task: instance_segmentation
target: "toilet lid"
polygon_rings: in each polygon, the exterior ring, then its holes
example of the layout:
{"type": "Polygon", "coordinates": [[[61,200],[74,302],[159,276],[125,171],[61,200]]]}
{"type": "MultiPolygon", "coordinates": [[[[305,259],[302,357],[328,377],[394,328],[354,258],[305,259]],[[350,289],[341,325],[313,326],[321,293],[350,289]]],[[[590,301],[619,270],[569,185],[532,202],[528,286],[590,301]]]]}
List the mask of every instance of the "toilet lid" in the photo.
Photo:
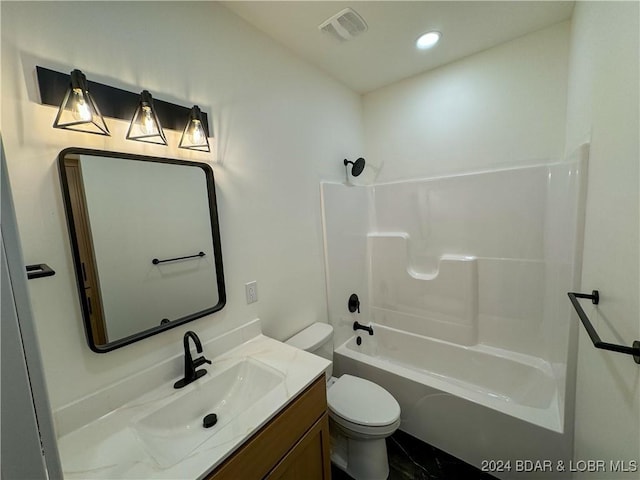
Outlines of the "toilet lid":
{"type": "Polygon", "coordinates": [[[352,423],[369,426],[384,426],[389,425],[397,421],[400,415],[400,406],[392,395],[377,384],[361,378],[345,374],[340,377],[328,390],[327,395],[328,406],[331,411],[342,418],[352,423]]]}

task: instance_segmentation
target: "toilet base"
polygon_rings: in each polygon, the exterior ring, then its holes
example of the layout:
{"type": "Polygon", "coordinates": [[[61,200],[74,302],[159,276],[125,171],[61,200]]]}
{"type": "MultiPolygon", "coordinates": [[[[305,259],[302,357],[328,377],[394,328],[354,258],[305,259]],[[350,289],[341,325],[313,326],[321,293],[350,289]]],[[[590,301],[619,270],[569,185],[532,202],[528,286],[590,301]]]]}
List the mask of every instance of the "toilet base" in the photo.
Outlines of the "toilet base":
{"type": "Polygon", "coordinates": [[[330,421],[331,445],[331,460],[334,465],[348,474],[356,480],[386,480],[389,474],[389,470],[386,443],[385,438],[365,439],[348,438],[334,425],[330,421]]]}

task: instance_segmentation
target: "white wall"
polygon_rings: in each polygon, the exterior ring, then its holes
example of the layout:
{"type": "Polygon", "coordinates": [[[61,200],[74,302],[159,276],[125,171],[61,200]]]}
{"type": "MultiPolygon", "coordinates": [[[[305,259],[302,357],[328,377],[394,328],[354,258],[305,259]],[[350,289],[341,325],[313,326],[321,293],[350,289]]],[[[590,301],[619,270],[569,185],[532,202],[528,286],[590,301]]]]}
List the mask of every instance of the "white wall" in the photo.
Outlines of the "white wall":
{"type": "Polygon", "coordinates": [[[55,408],[181,351],[183,331],[193,328],[205,341],[258,316],[263,319],[265,333],[282,340],[314,321],[327,321],[320,208],[320,179],[343,181],[342,159],[362,155],[361,106],[359,97],[322,73],[297,59],[220,5],[209,2],[2,2],[2,127],[10,177],[26,263],[49,263],[57,272],[56,276],[29,282],[52,404],[55,408]],[[228,297],[227,306],[221,312],[107,354],[93,354],[86,344],[73,272],[56,162],[58,152],[69,145],[211,162],[216,176],[225,277],[228,297]],[[177,150],[179,133],[168,131],[169,148],[124,140],[128,122],[107,119],[113,136],[107,138],[50,128],[57,109],[39,104],[34,72],[35,64],[65,72],[78,67],[91,79],[134,91],[149,89],[155,97],[187,105],[197,104],[211,115],[216,136],[213,154],[177,150]],[[244,283],[257,279],[259,302],[245,305],[244,283]]]}
{"type": "Polygon", "coordinates": [[[569,22],[564,22],[428,72],[377,90],[364,96],[366,158],[371,168],[365,170],[367,180],[381,182],[480,170],[493,167],[562,158],[564,143],[569,22]]]}
{"type": "MultiPolygon", "coordinates": [[[[596,329],[604,341],[629,345],[640,338],[639,221],[639,158],[640,104],[639,91],[639,7],[637,2],[577,2],[572,24],[566,139],[568,153],[587,138],[591,140],[586,211],[582,289],[585,293],[597,288],[600,292],[600,305],[596,308],[586,301],[584,306],[596,329]]],[[[578,367],[576,391],[575,456],[577,460],[595,459],[640,460],[640,368],[629,356],[595,349],[581,327],[578,351],[578,367]]],[[[625,478],[624,474],[604,474],[595,472],[593,478],[625,478]]],[[[638,478],[638,471],[627,474],[626,478],[638,478]]]]}

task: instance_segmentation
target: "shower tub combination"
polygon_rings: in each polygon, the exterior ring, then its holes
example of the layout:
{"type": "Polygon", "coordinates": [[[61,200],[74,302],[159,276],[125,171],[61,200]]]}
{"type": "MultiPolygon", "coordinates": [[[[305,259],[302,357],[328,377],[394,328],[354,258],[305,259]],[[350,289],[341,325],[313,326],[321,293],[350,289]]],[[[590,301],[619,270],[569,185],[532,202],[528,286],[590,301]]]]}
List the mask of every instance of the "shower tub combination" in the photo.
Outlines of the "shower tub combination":
{"type": "Polygon", "coordinates": [[[336,331],[335,370],[338,375],[348,373],[372,380],[391,392],[402,408],[400,429],[501,478],[538,478],[546,473],[553,479],[565,475],[558,462],[571,460],[577,326],[565,294],[574,287],[579,274],[587,149],[581,149],[571,161],[449,177],[355,188],[327,183],[322,185],[326,262],[330,317],[336,331]],[[361,314],[347,312],[346,301],[354,290],[361,298],[361,314]],[[373,335],[350,329],[354,320],[373,326],[373,335]]]}

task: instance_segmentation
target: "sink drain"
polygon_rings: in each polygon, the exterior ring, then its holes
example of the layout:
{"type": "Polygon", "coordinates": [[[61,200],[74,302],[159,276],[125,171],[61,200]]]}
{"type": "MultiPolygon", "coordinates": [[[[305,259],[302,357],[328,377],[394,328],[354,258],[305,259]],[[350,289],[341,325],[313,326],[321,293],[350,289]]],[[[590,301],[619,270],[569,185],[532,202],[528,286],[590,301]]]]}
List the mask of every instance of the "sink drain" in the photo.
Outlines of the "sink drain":
{"type": "Polygon", "coordinates": [[[214,413],[213,413],[206,415],[203,419],[203,427],[205,428],[209,428],[214,426],[217,422],[217,415],[214,413]]]}

